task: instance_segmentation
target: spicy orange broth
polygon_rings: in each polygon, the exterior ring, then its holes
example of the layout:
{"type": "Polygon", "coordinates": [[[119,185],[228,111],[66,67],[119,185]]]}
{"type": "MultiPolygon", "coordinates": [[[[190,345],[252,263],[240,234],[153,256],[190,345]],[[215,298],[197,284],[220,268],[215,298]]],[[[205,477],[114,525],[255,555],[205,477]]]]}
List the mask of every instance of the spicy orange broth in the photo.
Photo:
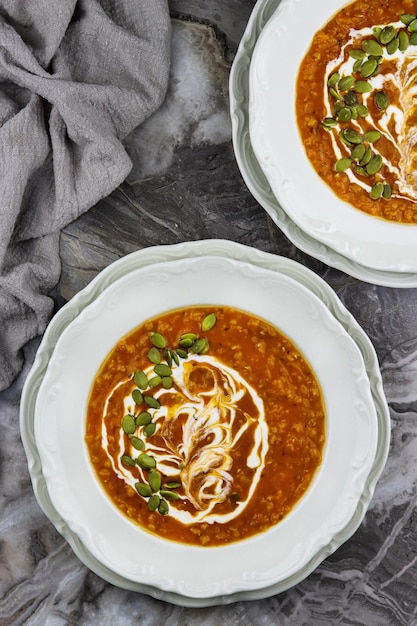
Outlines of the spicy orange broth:
{"type": "MultiPolygon", "coordinates": [[[[340,198],[355,207],[371,215],[395,222],[417,223],[417,208],[415,203],[404,198],[381,198],[376,201],[370,198],[368,192],[357,185],[352,184],[345,173],[334,172],[336,158],[332,148],[330,134],[322,128],[322,120],[326,114],[323,99],[323,90],[327,63],[339,56],[341,46],[347,41],[350,28],[359,29],[379,24],[388,24],[398,21],[401,15],[405,13],[417,14],[417,2],[413,0],[357,0],[344,7],[329,20],[315,35],[308,51],[301,64],[297,78],[296,95],[296,113],[299,130],[308,158],[319,175],[340,198]]],[[[378,150],[393,163],[398,163],[398,153],[391,144],[382,137],[378,143],[378,150]]],[[[384,166],[381,171],[386,181],[394,187],[392,176],[384,166]]],[[[376,120],[381,113],[368,99],[368,106],[376,120]]],[[[398,94],[394,91],[388,92],[391,103],[398,104],[398,94]]],[[[363,118],[364,132],[373,128],[366,128],[366,118],[363,118]]],[[[341,123],[340,129],[350,125],[341,123]]],[[[351,47],[361,47],[359,43],[351,47]]],[[[358,80],[363,80],[358,73],[358,80]]]]}
{"type": "MultiPolygon", "coordinates": [[[[321,462],[325,436],[325,415],[321,391],[312,369],[294,345],[274,327],[266,322],[244,312],[228,307],[197,307],[172,311],[142,325],[119,341],[104,362],[93,384],[88,405],[85,438],[93,467],[103,488],[116,507],[130,519],[148,531],[169,540],[207,546],[227,544],[267,530],[285,517],[305,492],[321,462]],[[180,335],[185,332],[192,332],[208,338],[210,346],[208,354],[217,358],[238,371],[263,399],[269,432],[268,449],[265,469],[252,498],[245,510],[236,518],[226,523],[201,523],[187,526],[167,515],[148,511],[147,501],[116,476],[102,447],[100,434],[104,400],[112,388],[120,381],[131,377],[136,370],[150,366],[146,355],[150,346],[149,334],[155,331],[162,333],[170,346],[176,346],[180,335]],[[201,322],[210,311],[217,315],[217,324],[205,334],[200,330],[201,322]]],[[[123,415],[123,406],[113,406],[106,426],[118,439],[123,415]]],[[[245,490],[249,469],[243,466],[234,473],[240,483],[233,488],[245,490]]],[[[233,463],[238,465],[244,450],[234,450],[233,463]]],[[[236,506],[231,498],[221,505],[224,510],[236,506]]],[[[135,385],[130,380],[127,384],[128,394],[135,385]]],[[[120,395],[126,394],[125,386],[120,395]]]]}

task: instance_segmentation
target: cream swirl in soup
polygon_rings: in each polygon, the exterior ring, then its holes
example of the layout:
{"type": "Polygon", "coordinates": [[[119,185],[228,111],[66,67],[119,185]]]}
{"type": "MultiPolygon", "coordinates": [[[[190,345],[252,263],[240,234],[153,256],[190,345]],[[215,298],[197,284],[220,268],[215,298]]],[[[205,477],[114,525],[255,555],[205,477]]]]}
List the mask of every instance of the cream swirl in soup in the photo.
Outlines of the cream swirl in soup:
{"type": "MultiPolygon", "coordinates": [[[[174,386],[169,389],[159,389],[154,393],[162,405],[155,412],[153,420],[159,432],[158,445],[149,440],[148,451],[156,460],[158,468],[168,480],[180,476],[184,494],[182,499],[188,499],[193,506],[191,511],[181,510],[172,503],[170,514],[184,525],[202,521],[224,523],[241,514],[253,495],[265,465],[265,459],[268,448],[268,428],[265,417],[264,403],[255,390],[238,372],[213,357],[194,355],[173,369],[174,386]],[[226,513],[216,513],[216,505],[224,502],[233,493],[234,477],[233,450],[242,445],[247,450],[245,465],[251,472],[251,479],[245,494],[240,493],[234,509],[226,513]]],[[[117,458],[110,452],[106,424],[106,408],[111,400],[111,393],[105,404],[102,425],[102,444],[117,475],[133,488],[136,480],[120,460],[125,447],[123,432],[120,435],[120,446],[117,458]]],[[[124,398],[124,413],[134,413],[134,404],[130,394],[124,398]]],[[[152,367],[144,371],[148,376],[152,376],[152,367]]],[[[133,446],[130,451],[133,457],[134,451],[133,446]]]]}

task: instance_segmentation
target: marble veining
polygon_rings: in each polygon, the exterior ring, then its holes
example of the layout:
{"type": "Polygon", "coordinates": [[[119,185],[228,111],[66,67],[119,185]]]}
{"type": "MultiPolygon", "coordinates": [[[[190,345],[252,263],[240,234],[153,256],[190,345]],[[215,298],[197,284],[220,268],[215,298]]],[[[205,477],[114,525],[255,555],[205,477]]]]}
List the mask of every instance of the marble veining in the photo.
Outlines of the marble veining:
{"type": "Polygon", "coordinates": [[[202,609],[177,606],[151,597],[115,587],[86,568],[41,510],[34,496],[19,432],[18,415],[22,385],[34,359],[39,340],[34,341],[25,348],[25,369],[14,385],[0,395],[0,625],[61,626],[119,625],[216,626],[224,623],[233,626],[334,626],[417,626],[417,290],[380,287],[365,283],[300,252],[283,234],[249,192],[240,175],[233,152],[228,107],[228,76],[231,63],[255,2],[251,0],[232,0],[226,3],[215,0],[169,0],[173,23],[173,58],[168,98],[159,112],[126,140],[134,166],[128,179],[115,192],[61,232],[62,277],[53,295],[58,309],[111,262],[132,251],[154,245],[209,238],[226,238],[294,259],[320,275],[332,287],[369,336],[377,353],[391,415],[392,437],[387,465],[378,483],[369,509],[356,534],[325,560],[307,579],[281,594],[264,599],[202,609]]]}

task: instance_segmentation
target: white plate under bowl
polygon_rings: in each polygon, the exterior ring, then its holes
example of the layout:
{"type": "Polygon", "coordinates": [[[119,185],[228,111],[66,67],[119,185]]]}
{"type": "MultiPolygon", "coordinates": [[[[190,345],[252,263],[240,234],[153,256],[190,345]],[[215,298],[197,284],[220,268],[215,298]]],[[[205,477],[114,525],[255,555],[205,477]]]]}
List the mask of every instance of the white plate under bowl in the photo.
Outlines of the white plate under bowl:
{"type": "Polygon", "coordinates": [[[316,32],[345,4],[345,0],[322,0],[318,3],[307,0],[282,0],[273,15],[264,28],[256,44],[251,63],[249,87],[250,97],[249,109],[251,142],[257,158],[277,199],[291,219],[305,232],[315,239],[360,264],[380,271],[417,272],[417,225],[399,224],[373,217],[340,200],[320,178],[309,161],[301,140],[297,125],[295,111],[296,80],[301,62],[307,51],[316,32]]]}
{"type": "Polygon", "coordinates": [[[194,598],[213,597],[272,586],[299,571],[348,524],[356,509],[374,461],[378,436],[377,417],[363,358],[355,342],[319,298],[291,278],[232,259],[208,256],[162,263],[133,271],[110,286],[69,325],[59,338],[39,391],[35,412],[35,436],[49,493],[56,510],[92,553],[105,567],[133,581],[194,598]],[[118,512],[99,486],[90,465],[84,441],[86,406],[92,382],[104,358],[120,338],[144,321],[170,309],[200,304],[233,306],[263,318],[276,326],[296,344],[313,368],[323,391],[326,410],[326,444],[322,463],[309,490],[285,519],[268,531],[247,540],[222,547],[209,548],[190,546],[166,540],[145,532],[118,512]]]}
{"type": "MultiPolygon", "coordinates": [[[[293,261],[235,243],[221,240],[208,240],[145,249],[127,256],[112,264],[100,273],[92,282],[57,313],[47,329],[24,387],[21,400],[20,425],[22,438],[28,460],[29,469],[35,494],[42,509],[59,531],[66,539],[82,562],[104,579],[123,588],[145,593],[153,597],[180,605],[196,607],[226,604],[237,601],[263,598],[281,592],[298,583],[315,569],[325,557],[333,552],[354,533],[360,524],[372,497],[378,479],[387,459],[390,437],[390,420],[375,352],[369,339],[327,284],[309,270],[293,261]],[[78,534],[56,508],[49,492],[49,481],[45,478],[43,465],[35,434],[35,415],[42,397],[40,390],[49,371],[51,359],[55,359],[55,349],[60,350],[58,343],[65,332],[113,283],[137,270],[151,266],[155,263],[197,258],[208,255],[213,255],[242,262],[256,268],[270,270],[273,275],[288,277],[309,291],[326,307],[331,315],[343,328],[357,346],[365,367],[364,375],[369,384],[377,421],[377,442],[375,455],[356,507],[350,519],[337,533],[335,528],[330,541],[318,549],[311,559],[292,574],[271,585],[259,586],[259,581],[246,581],[246,587],[243,591],[213,596],[211,588],[205,596],[194,597],[187,595],[187,591],[178,593],[154,585],[152,579],[147,577],[144,583],[138,582],[128,574],[122,575],[102,563],[101,554],[97,558],[78,534]]],[[[45,436],[49,437],[49,428],[45,436]]]]}

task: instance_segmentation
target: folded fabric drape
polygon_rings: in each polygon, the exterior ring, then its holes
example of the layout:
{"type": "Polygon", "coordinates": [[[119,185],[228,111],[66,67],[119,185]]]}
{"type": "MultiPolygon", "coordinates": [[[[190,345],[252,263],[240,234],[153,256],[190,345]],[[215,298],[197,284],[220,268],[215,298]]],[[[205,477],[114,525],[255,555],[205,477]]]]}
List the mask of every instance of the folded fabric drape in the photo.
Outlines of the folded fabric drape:
{"type": "Polygon", "coordinates": [[[169,73],[170,19],[166,0],[62,0],[58,4],[40,0],[0,0],[0,390],[7,388],[22,367],[22,348],[28,340],[43,332],[52,314],[53,303],[47,294],[60,278],[59,233],[61,229],[115,189],[127,177],[132,165],[121,140],[159,107],[165,96],[169,73]]]}

